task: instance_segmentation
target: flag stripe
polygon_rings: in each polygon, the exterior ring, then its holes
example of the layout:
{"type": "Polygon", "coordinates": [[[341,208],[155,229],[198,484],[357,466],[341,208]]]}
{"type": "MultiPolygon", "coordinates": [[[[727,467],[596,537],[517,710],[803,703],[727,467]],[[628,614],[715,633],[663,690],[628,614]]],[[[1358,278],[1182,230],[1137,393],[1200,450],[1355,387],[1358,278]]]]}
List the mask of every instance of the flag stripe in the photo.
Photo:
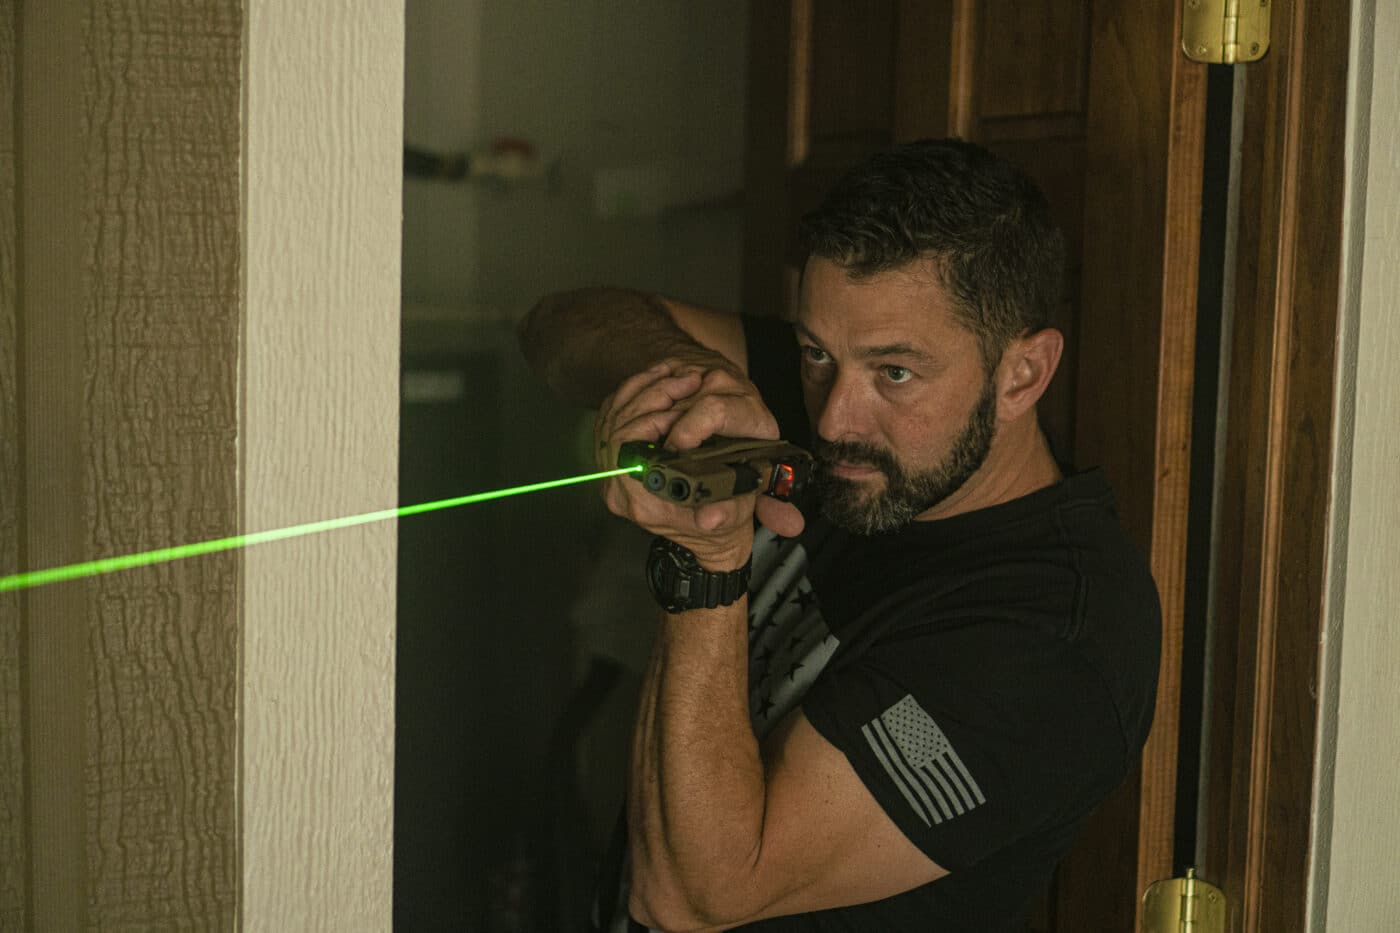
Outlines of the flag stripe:
{"type": "Polygon", "coordinates": [[[884,746],[883,730],[878,718],[861,728],[868,742],[882,765],[925,825],[943,821],[916,782],[903,771],[903,765],[892,755],[887,755],[884,746]],[[914,799],[914,792],[923,800],[923,806],[914,799]]]}
{"type": "Polygon", "coordinates": [[[922,766],[922,771],[926,773],[924,780],[927,785],[935,781],[942,787],[944,793],[958,815],[965,813],[966,809],[946,777],[936,766],[938,762],[938,758],[934,758],[922,766]]]}
{"type": "Polygon", "coordinates": [[[919,777],[918,769],[910,760],[904,748],[889,728],[888,723],[881,719],[875,722],[874,727],[889,757],[912,782],[913,789],[927,805],[935,824],[951,817],[952,813],[941,793],[919,777]]]}
{"type": "Polygon", "coordinates": [[[868,724],[861,729],[878,759],[901,793],[921,820],[927,825],[932,825],[924,805],[919,802],[897,770],[895,765],[886,754],[879,740],[874,734],[870,724],[868,724]]]}
{"type": "Polygon", "coordinates": [[[949,757],[966,783],[971,789],[976,799],[978,804],[986,803],[986,799],[977,783],[959,757],[953,752],[949,757]]]}
{"type": "Polygon", "coordinates": [[[907,746],[899,741],[899,737],[891,731],[887,722],[883,718],[875,720],[872,724],[880,735],[891,758],[900,763],[902,772],[916,781],[916,789],[926,800],[930,795],[936,803],[935,823],[953,817],[953,811],[949,806],[943,792],[922,776],[918,765],[913,762],[907,751],[907,746]],[[937,818],[940,812],[942,819],[937,818]],[[926,796],[922,791],[928,791],[926,796]]]}
{"type": "Polygon", "coordinates": [[[978,805],[973,803],[972,794],[958,772],[956,766],[963,762],[958,758],[958,753],[948,748],[948,756],[937,764],[958,789],[958,793],[962,794],[963,800],[967,800],[967,811],[978,805]]]}
{"type": "Polygon", "coordinates": [[[935,761],[932,766],[948,780],[954,786],[969,811],[976,806],[968,789],[951,763],[951,759],[956,759],[956,754],[950,750],[948,755],[935,761]]]}
{"type": "Polygon", "coordinates": [[[880,763],[918,816],[928,826],[962,815],[986,802],[984,794],[940,727],[910,693],[860,728],[880,763]]]}

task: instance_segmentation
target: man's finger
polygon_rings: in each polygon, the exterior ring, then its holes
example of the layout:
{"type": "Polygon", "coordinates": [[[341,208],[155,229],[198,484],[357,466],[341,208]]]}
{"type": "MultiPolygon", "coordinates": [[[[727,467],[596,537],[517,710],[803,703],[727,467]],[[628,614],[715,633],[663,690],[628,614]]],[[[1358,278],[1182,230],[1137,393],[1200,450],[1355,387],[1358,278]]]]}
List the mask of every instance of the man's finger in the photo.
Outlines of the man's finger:
{"type": "Polygon", "coordinates": [[[755,514],[759,521],[768,529],[779,536],[789,538],[798,536],[805,526],[805,521],[801,513],[793,504],[766,496],[760,496],[755,506],[755,514]]]}
{"type": "Polygon", "coordinates": [[[613,411],[614,427],[639,415],[655,411],[670,410],[693,396],[700,380],[693,375],[664,377],[644,387],[631,399],[625,403],[615,405],[613,411]]]}
{"type": "MultiPolygon", "coordinates": [[[[671,408],[677,400],[685,398],[695,388],[687,384],[692,380],[672,376],[669,369],[661,363],[624,381],[615,392],[604,400],[593,423],[593,433],[597,461],[608,469],[612,465],[605,454],[610,444],[615,442],[620,425],[636,419],[638,413],[671,408]]],[[[660,440],[661,434],[634,437],[630,439],[660,440]]]]}
{"type": "Polygon", "coordinates": [[[678,450],[688,450],[717,434],[733,437],[777,439],[779,435],[776,421],[758,398],[742,395],[702,395],[692,404],[686,406],[686,411],[667,435],[667,445],[678,450]]]}
{"type": "Polygon", "coordinates": [[[700,531],[710,533],[736,524],[741,521],[748,525],[751,521],[750,507],[739,499],[733,499],[704,505],[695,509],[695,524],[700,531]]]}
{"type": "Polygon", "coordinates": [[[625,407],[634,401],[638,395],[659,382],[677,378],[668,364],[662,362],[654,365],[624,380],[612,394],[610,409],[619,409],[625,407]]]}

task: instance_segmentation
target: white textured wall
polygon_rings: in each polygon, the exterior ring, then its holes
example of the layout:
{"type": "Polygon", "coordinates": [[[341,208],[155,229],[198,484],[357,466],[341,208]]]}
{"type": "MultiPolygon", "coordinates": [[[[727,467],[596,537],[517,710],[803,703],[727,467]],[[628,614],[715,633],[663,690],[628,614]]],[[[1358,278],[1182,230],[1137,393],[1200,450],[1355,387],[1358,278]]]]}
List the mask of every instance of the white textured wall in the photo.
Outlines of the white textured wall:
{"type": "MultiPolygon", "coordinates": [[[[248,0],[246,36],[245,212],[246,310],[242,452],[245,527],[251,530],[387,507],[396,501],[403,31],[403,3],[390,0],[248,0]]],[[[242,721],[242,929],[250,931],[389,930],[391,905],[395,591],[395,529],[387,523],[251,549],[245,563],[242,721]]]]}
{"type": "Polygon", "coordinates": [[[1400,462],[1400,319],[1395,312],[1400,288],[1400,150],[1394,143],[1400,132],[1400,7],[1388,0],[1358,0],[1353,5],[1349,158],[1350,165],[1343,335],[1340,363],[1336,513],[1333,519],[1333,562],[1324,663],[1319,784],[1310,929],[1349,933],[1400,929],[1400,888],[1394,857],[1400,834],[1400,675],[1400,628],[1395,621],[1400,602],[1399,496],[1396,491],[1396,464],[1400,462]]]}

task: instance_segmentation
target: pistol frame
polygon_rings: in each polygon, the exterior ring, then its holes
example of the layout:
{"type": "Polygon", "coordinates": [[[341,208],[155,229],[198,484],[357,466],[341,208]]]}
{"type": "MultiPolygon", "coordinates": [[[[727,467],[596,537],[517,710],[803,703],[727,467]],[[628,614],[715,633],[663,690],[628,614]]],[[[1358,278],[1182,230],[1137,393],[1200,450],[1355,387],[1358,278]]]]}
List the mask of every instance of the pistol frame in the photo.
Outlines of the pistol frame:
{"type": "Polygon", "coordinates": [[[618,468],[642,465],[646,470],[632,475],[655,495],[679,504],[697,506],[756,491],[786,501],[799,494],[811,475],[812,456],[797,446],[784,441],[715,437],[693,450],[680,452],[668,450],[655,443],[639,441],[623,443],[619,451],[618,468]]]}

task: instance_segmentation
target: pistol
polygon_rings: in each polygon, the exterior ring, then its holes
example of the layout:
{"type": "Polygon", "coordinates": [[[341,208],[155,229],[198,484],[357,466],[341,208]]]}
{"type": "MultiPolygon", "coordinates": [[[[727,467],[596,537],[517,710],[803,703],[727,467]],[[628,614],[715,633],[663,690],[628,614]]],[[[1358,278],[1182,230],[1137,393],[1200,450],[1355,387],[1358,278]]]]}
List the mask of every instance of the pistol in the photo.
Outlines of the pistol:
{"type": "Polygon", "coordinates": [[[805,450],[785,441],[731,438],[716,436],[694,449],[681,452],[667,450],[654,442],[634,441],[620,445],[618,468],[644,466],[643,471],[632,474],[649,492],[673,502],[693,507],[756,491],[786,501],[800,494],[811,474],[813,458],[805,450]]]}

